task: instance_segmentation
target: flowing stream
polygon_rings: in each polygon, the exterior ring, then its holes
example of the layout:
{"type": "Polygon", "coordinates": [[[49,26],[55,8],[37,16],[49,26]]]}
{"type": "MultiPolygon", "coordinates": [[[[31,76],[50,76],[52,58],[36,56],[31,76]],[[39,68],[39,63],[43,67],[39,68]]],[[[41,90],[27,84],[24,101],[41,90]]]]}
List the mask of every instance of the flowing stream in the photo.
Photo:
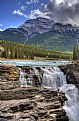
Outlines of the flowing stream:
{"type": "Polygon", "coordinates": [[[58,88],[65,84],[66,84],[66,76],[62,73],[64,72],[60,72],[62,71],[57,67],[52,67],[54,68],[48,67],[47,66],[44,70],[43,68],[44,72],[42,81],[43,83],[42,82],[43,86],[55,88],[58,88]]]}
{"type": "Polygon", "coordinates": [[[69,121],[79,121],[79,98],[78,89],[72,84],[65,84],[67,85],[63,85],[60,89],[61,90],[64,92],[65,92],[66,96],[68,100],[67,102],[66,100],[64,107],[63,107],[65,110],[69,118],[69,121]]]}
{"type": "Polygon", "coordinates": [[[66,64],[69,62],[61,61],[54,61],[56,62],[50,61],[3,61],[0,63],[5,64],[14,64],[15,66],[33,66],[31,67],[33,68],[31,69],[30,70],[27,79],[26,76],[27,76],[25,70],[20,69],[20,82],[22,87],[26,87],[29,86],[28,83],[29,81],[30,86],[32,86],[33,78],[34,74],[35,75],[37,76],[39,81],[42,79],[42,86],[46,87],[47,88],[58,88],[62,91],[65,92],[66,98],[67,96],[68,101],[66,101],[64,106],[63,107],[65,110],[69,118],[69,121],[79,121],[79,90],[72,84],[67,84],[66,77],[64,74],[57,66],[66,64]],[[32,67],[34,66],[40,66],[40,70],[42,71],[40,71],[35,67],[32,67]]]}
{"type": "MultiPolygon", "coordinates": [[[[63,107],[67,114],[69,118],[69,121],[79,121],[79,98],[78,89],[72,84],[67,84],[66,79],[66,77],[62,71],[57,67],[44,67],[46,68],[40,67],[43,72],[42,82],[42,86],[43,86],[47,88],[58,88],[62,91],[65,92],[66,96],[68,100],[69,101],[66,101],[64,106],[63,107]]],[[[27,84],[28,78],[30,81],[32,86],[32,80],[31,82],[32,78],[32,74],[33,74],[37,75],[39,80],[40,80],[40,76],[39,76],[40,74],[38,70],[36,69],[38,68],[33,67],[33,70],[30,70],[30,78],[29,76],[26,80],[25,76],[25,72],[21,70],[20,72],[21,76],[20,75],[21,84],[22,88],[23,86],[27,87],[28,86],[27,84]]]]}
{"type": "Polygon", "coordinates": [[[46,68],[44,69],[43,80],[43,85],[48,87],[54,88],[58,88],[62,91],[65,92],[66,96],[68,100],[69,101],[66,101],[64,106],[63,107],[67,114],[69,118],[69,121],[79,121],[79,94],[78,90],[79,91],[75,86],[76,85],[71,84],[67,84],[66,79],[66,77],[62,71],[57,67],[53,67],[53,69],[51,68],[46,68]]]}
{"type": "Polygon", "coordinates": [[[25,72],[20,68],[19,67],[20,71],[20,79],[19,79],[21,87],[27,87],[27,81],[25,77],[25,72]]]}

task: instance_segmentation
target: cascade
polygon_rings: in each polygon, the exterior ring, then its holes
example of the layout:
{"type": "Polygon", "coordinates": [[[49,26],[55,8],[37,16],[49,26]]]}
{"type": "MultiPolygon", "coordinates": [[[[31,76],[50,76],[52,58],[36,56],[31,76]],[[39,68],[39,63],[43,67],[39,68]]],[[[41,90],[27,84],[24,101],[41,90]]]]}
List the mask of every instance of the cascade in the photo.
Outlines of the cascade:
{"type": "Polygon", "coordinates": [[[19,80],[21,85],[21,87],[27,87],[27,81],[25,77],[25,72],[20,68],[19,67],[20,72],[20,76],[19,80]]]}
{"type": "Polygon", "coordinates": [[[63,107],[66,112],[67,116],[69,117],[69,121],[79,121],[79,96],[78,89],[74,86],[76,85],[71,84],[67,84],[66,79],[66,77],[62,71],[57,67],[52,67],[54,68],[50,67],[52,68],[46,67],[48,68],[42,69],[44,70],[43,79],[43,85],[47,87],[55,88],[59,88],[60,90],[64,92],[68,100],[66,101],[64,106],[63,107]]]}
{"type": "Polygon", "coordinates": [[[66,76],[62,73],[64,72],[60,72],[62,71],[57,67],[52,67],[54,68],[50,67],[47,67],[43,69],[44,72],[42,81],[42,85],[49,87],[56,88],[60,87],[64,84],[66,84],[66,76]]]}
{"type": "MultiPolygon", "coordinates": [[[[23,87],[32,86],[34,81],[34,77],[35,79],[36,77],[37,81],[41,82],[42,78],[42,70],[40,71],[35,67],[31,67],[33,68],[29,68],[29,72],[27,72],[29,73],[25,72],[25,69],[19,68],[20,70],[20,79],[19,80],[22,88],[23,87]]],[[[40,68],[41,70],[41,67],[40,68]]]]}
{"type": "MultiPolygon", "coordinates": [[[[45,68],[40,67],[41,69],[42,72],[43,70],[43,78],[41,75],[42,79],[42,86],[46,87],[47,88],[58,88],[65,93],[68,100],[66,101],[64,106],[63,107],[66,112],[67,116],[69,117],[69,121],[79,121],[79,98],[78,89],[74,86],[76,85],[71,84],[67,84],[66,79],[66,77],[62,71],[57,67],[43,67],[45,68]]],[[[30,82],[32,82],[33,76],[34,74],[38,76],[38,77],[40,81],[40,77],[41,73],[36,69],[38,68],[33,67],[32,71],[31,69],[30,72],[29,76],[26,80],[25,76],[25,72],[21,69],[20,70],[20,78],[21,86],[23,87],[27,87],[28,85],[27,83],[29,79],[30,82]]],[[[32,83],[31,84],[32,86],[32,83]]]]}
{"type": "Polygon", "coordinates": [[[74,86],[76,85],[70,84],[66,84],[64,85],[59,89],[64,92],[65,92],[66,96],[68,100],[67,102],[66,100],[64,107],[63,107],[65,110],[69,118],[69,121],[79,121],[79,98],[78,89],[74,86]]]}

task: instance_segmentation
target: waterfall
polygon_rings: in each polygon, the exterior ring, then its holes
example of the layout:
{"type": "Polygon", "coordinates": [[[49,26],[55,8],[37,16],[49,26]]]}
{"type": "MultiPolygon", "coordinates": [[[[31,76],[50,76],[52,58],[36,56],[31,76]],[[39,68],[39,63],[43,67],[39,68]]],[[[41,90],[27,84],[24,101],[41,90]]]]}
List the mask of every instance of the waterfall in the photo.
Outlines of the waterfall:
{"type": "Polygon", "coordinates": [[[66,96],[68,100],[67,102],[66,100],[64,107],[63,107],[65,110],[69,118],[69,121],[79,121],[79,100],[78,89],[74,86],[76,85],[70,84],[65,84],[67,85],[63,85],[60,89],[61,91],[65,92],[66,96]]]}
{"type": "Polygon", "coordinates": [[[22,87],[27,87],[28,85],[28,81],[31,85],[32,87],[33,76],[36,75],[40,81],[41,77],[42,79],[42,86],[46,87],[47,88],[58,88],[62,91],[65,92],[66,96],[68,100],[66,101],[64,106],[63,107],[66,112],[67,116],[69,117],[69,121],[79,121],[79,98],[78,89],[72,84],[67,84],[66,79],[66,77],[62,71],[57,67],[40,67],[40,71],[41,70],[40,72],[36,67],[33,67],[29,69],[29,72],[27,80],[26,78],[26,74],[24,70],[20,69],[20,82],[22,87]],[[42,75],[43,73],[43,77],[42,75]]]}
{"type": "Polygon", "coordinates": [[[48,87],[56,88],[60,87],[65,84],[66,84],[66,76],[62,73],[64,72],[60,72],[62,71],[57,67],[52,67],[54,68],[48,67],[47,67],[43,69],[44,72],[42,81],[42,85],[48,87]]]}
{"type": "MultiPolygon", "coordinates": [[[[39,69],[36,68],[38,67],[29,67],[28,71],[29,69],[28,73],[26,70],[25,72],[25,69],[20,68],[20,77],[19,82],[20,80],[21,87],[26,87],[33,86],[34,82],[36,81],[39,82],[37,81],[41,82],[42,78],[42,72],[43,74],[42,69],[40,72],[39,69]],[[35,79],[36,79],[37,80],[35,80],[35,79]]],[[[27,68],[28,68],[28,67],[27,66],[27,68]]],[[[41,70],[41,67],[40,68],[41,70]]]]}
{"type": "Polygon", "coordinates": [[[27,81],[25,77],[25,72],[20,68],[19,67],[20,72],[20,76],[19,80],[21,85],[21,87],[27,87],[27,81]]]}
{"type": "Polygon", "coordinates": [[[64,106],[63,107],[66,112],[67,116],[69,117],[69,121],[79,121],[79,98],[78,89],[74,86],[76,85],[70,84],[66,84],[66,77],[62,71],[61,73],[61,70],[57,67],[52,67],[54,68],[50,67],[46,67],[48,68],[42,69],[44,70],[43,79],[43,85],[46,87],[54,88],[58,88],[62,91],[65,92],[66,96],[68,100],[69,101],[66,101],[64,106]]]}

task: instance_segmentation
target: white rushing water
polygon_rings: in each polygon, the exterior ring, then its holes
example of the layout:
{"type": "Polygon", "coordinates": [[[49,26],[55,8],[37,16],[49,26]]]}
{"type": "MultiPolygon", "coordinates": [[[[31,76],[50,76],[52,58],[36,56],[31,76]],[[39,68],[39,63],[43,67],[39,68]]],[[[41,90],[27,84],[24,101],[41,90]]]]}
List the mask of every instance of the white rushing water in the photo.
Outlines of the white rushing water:
{"type": "Polygon", "coordinates": [[[64,72],[60,72],[62,71],[57,67],[52,67],[54,68],[49,67],[45,67],[47,68],[43,69],[44,72],[43,77],[43,85],[47,87],[58,88],[65,84],[66,84],[66,76],[62,73],[64,72]]]}
{"type": "MultiPolygon", "coordinates": [[[[63,107],[66,112],[68,117],[69,117],[69,121],[79,121],[79,94],[78,89],[74,86],[76,85],[71,84],[67,84],[66,79],[66,77],[62,71],[57,67],[49,67],[49,66],[44,68],[40,67],[43,72],[42,82],[42,86],[46,87],[47,88],[58,88],[62,91],[65,92],[66,96],[68,100],[66,101],[64,106],[63,107]]],[[[32,71],[31,69],[30,71],[30,75],[28,79],[25,78],[25,72],[21,70],[20,71],[20,75],[21,73],[20,78],[21,85],[22,87],[26,87],[28,86],[27,83],[28,80],[32,82],[31,79],[32,79],[32,75],[34,74],[38,76],[38,77],[40,81],[40,73],[34,66],[32,71]]],[[[31,84],[32,86],[32,83],[31,84]]]]}
{"type": "Polygon", "coordinates": [[[61,70],[57,67],[52,68],[54,69],[50,68],[46,68],[42,70],[44,70],[43,79],[43,85],[46,87],[56,88],[60,88],[61,91],[65,92],[66,96],[68,100],[67,102],[66,100],[64,107],[63,107],[66,112],[68,117],[69,117],[69,121],[79,121],[79,94],[78,89],[74,86],[76,85],[70,84],[66,84],[66,77],[62,71],[61,73],[61,70]]]}
{"type": "Polygon", "coordinates": [[[12,64],[16,66],[30,66],[34,69],[32,70],[30,70],[30,75],[29,73],[27,80],[26,77],[27,76],[24,70],[20,69],[20,78],[19,80],[21,84],[21,87],[27,87],[29,82],[30,85],[32,85],[33,77],[34,74],[37,75],[39,80],[42,78],[42,87],[43,86],[47,88],[58,88],[62,91],[65,92],[66,96],[68,100],[69,101],[66,101],[64,106],[63,107],[65,110],[69,118],[69,121],[79,121],[79,90],[74,86],[76,85],[71,84],[67,84],[66,80],[66,76],[64,74],[57,66],[64,65],[69,63],[71,62],[65,61],[41,61],[33,60],[35,61],[26,60],[28,61],[24,60],[26,61],[1,61],[1,64],[12,64]],[[33,67],[34,66],[42,66],[40,67],[41,69],[44,73],[43,74],[43,78],[42,75],[35,67],[33,67]],[[46,68],[43,68],[44,67],[46,68]]]}
{"type": "Polygon", "coordinates": [[[79,121],[79,100],[78,89],[72,84],[65,84],[67,85],[63,85],[60,89],[61,90],[64,92],[65,92],[66,96],[68,100],[67,102],[66,100],[64,107],[63,107],[65,110],[69,118],[69,121],[79,121]]]}
{"type": "Polygon", "coordinates": [[[27,81],[25,77],[25,72],[20,68],[19,67],[20,71],[20,76],[19,80],[21,85],[21,87],[27,87],[27,81]]]}

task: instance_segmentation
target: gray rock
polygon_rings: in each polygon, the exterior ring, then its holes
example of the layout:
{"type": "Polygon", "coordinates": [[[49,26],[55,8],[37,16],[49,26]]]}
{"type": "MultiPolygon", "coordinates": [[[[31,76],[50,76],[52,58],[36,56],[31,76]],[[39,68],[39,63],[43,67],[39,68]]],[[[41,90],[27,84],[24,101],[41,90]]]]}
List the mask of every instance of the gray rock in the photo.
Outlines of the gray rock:
{"type": "Polygon", "coordinates": [[[79,90],[79,63],[71,63],[73,64],[63,65],[65,66],[60,66],[60,68],[66,75],[67,83],[74,84],[75,84],[75,85],[79,90]]]}

